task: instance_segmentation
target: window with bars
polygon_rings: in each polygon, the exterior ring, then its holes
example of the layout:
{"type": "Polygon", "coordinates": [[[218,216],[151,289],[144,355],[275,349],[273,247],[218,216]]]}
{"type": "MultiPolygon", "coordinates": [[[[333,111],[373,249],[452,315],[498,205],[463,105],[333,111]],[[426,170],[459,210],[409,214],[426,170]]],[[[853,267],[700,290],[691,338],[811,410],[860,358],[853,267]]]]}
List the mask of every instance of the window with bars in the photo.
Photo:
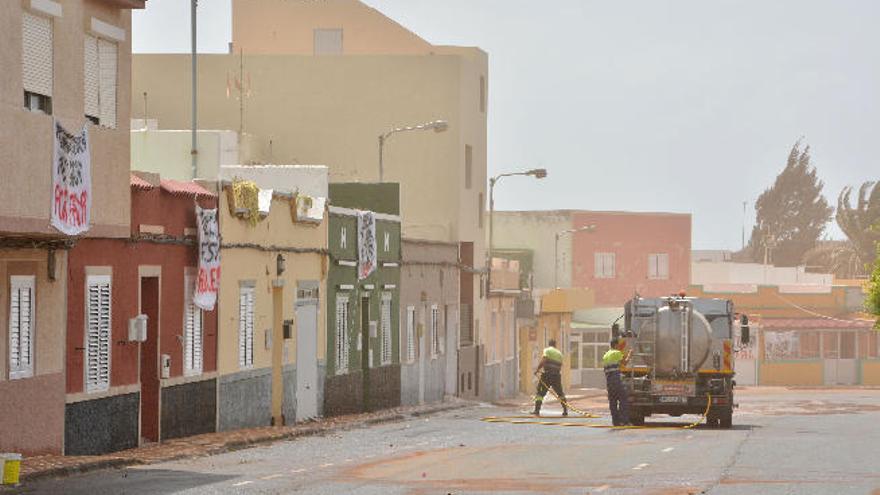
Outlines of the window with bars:
{"type": "Polygon", "coordinates": [[[430,312],[430,323],[431,345],[431,353],[432,357],[437,357],[440,353],[441,345],[439,328],[440,326],[440,313],[437,305],[432,305],[430,312]]]}
{"type": "Polygon", "coordinates": [[[669,256],[665,253],[658,254],[648,254],[648,279],[665,280],[669,278],[669,256]]]}
{"type": "Polygon", "coordinates": [[[405,362],[410,363],[414,362],[416,357],[416,334],[415,330],[416,320],[416,309],[412,306],[408,306],[406,312],[406,335],[405,339],[406,343],[406,353],[404,359],[405,362]]]}
{"type": "Polygon", "coordinates": [[[34,347],[33,343],[35,330],[34,320],[35,312],[35,276],[10,276],[9,339],[9,379],[25,378],[33,376],[34,364],[34,347]]]}
{"type": "Polygon", "coordinates": [[[604,253],[598,252],[594,254],[595,269],[594,272],[595,278],[608,279],[615,278],[615,253],[604,253]]]}
{"type": "Polygon", "coordinates": [[[98,392],[107,390],[110,384],[112,311],[111,307],[112,285],[110,276],[105,275],[87,276],[86,337],[85,347],[86,357],[85,361],[86,387],[86,392],[98,392]]]}
{"type": "Polygon", "coordinates": [[[117,102],[117,76],[118,44],[92,35],[86,35],[84,43],[85,60],[84,65],[84,115],[95,124],[115,129],[117,122],[116,106],[117,102]]]}
{"type": "Polygon", "coordinates": [[[22,71],[25,107],[32,111],[40,111],[47,114],[52,114],[53,79],[53,23],[51,19],[39,16],[26,11],[22,15],[22,71]]]}
{"type": "Polygon", "coordinates": [[[392,295],[389,293],[383,293],[381,301],[380,315],[381,319],[381,364],[390,364],[392,360],[392,295]]]}
{"type": "Polygon", "coordinates": [[[184,371],[185,375],[196,375],[202,373],[203,367],[203,313],[201,309],[194,304],[193,299],[196,286],[195,287],[196,277],[188,274],[185,279],[184,324],[184,371]]]}
{"type": "Polygon", "coordinates": [[[342,374],[348,371],[349,355],[349,295],[337,294],[336,299],[335,345],[335,368],[336,374],[342,374]]]}
{"type": "Polygon", "coordinates": [[[254,362],[254,302],[255,290],[253,286],[240,286],[239,316],[239,362],[240,368],[248,368],[253,366],[254,362]]]}

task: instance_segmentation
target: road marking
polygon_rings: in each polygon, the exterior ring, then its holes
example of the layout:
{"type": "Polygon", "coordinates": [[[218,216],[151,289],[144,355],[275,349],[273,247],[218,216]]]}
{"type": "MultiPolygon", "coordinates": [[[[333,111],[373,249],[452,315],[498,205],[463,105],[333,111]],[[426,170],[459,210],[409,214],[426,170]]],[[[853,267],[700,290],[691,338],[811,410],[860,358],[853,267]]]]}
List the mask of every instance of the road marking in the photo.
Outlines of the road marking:
{"type": "Polygon", "coordinates": [[[330,467],[334,465],[333,463],[325,463],[320,466],[320,468],[325,468],[330,467]]]}
{"type": "Polygon", "coordinates": [[[632,468],[634,470],[640,470],[650,465],[647,463],[642,463],[632,468]]]}
{"type": "Polygon", "coordinates": [[[374,455],[370,454],[372,455],[365,455],[364,458],[368,459],[373,458],[376,456],[374,455]]]}
{"type": "Polygon", "coordinates": [[[346,459],[342,462],[347,463],[352,462],[352,459],[348,458],[350,459],[346,459]]]}
{"type": "Polygon", "coordinates": [[[306,471],[304,470],[306,469],[293,469],[295,470],[291,470],[290,473],[295,474],[301,473],[306,471]]]}
{"type": "Polygon", "coordinates": [[[662,452],[667,453],[665,452],[670,452],[675,449],[674,448],[674,447],[669,447],[662,450],[662,452]]]}
{"type": "Polygon", "coordinates": [[[603,492],[609,488],[610,488],[610,485],[606,484],[599,487],[594,491],[597,492],[603,492]]]}
{"type": "Polygon", "coordinates": [[[688,440],[693,438],[693,435],[688,435],[684,438],[688,439],[688,440]]]}
{"type": "Polygon", "coordinates": [[[283,476],[283,474],[275,474],[267,476],[260,478],[263,480],[269,480],[279,478],[283,476]]]}
{"type": "Polygon", "coordinates": [[[244,481],[231,485],[236,487],[251,484],[254,482],[252,481],[244,481]]]}

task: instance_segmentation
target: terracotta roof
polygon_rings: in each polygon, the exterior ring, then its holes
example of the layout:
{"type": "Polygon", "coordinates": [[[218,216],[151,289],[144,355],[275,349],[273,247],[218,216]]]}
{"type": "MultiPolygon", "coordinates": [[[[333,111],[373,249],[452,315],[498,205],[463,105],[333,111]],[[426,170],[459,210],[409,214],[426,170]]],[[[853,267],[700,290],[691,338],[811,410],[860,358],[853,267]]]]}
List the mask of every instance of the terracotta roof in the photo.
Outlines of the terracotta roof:
{"type": "Polygon", "coordinates": [[[130,185],[132,188],[144,190],[150,190],[154,188],[152,184],[136,175],[132,174],[130,176],[130,185]]]}
{"type": "Polygon", "coordinates": [[[869,329],[873,327],[874,322],[870,320],[859,319],[847,320],[842,319],[808,318],[781,318],[777,319],[765,318],[760,321],[760,327],[764,330],[776,330],[789,329],[787,330],[808,329],[869,329]]]}
{"type": "Polygon", "coordinates": [[[216,194],[213,193],[194,182],[190,182],[178,181],[170,179],[162,179],[160,182],[163,190],[171,194],[178,195],[189,195],[197,197],[216,197],[216,194]]]}

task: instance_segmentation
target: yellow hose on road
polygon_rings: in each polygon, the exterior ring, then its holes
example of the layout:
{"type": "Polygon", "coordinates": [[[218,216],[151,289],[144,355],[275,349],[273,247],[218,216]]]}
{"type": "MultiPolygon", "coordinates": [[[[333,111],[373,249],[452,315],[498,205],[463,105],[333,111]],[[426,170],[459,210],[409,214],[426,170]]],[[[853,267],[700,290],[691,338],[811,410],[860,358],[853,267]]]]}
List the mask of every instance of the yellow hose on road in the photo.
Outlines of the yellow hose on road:
{"type": "Polygon", "coordinates": [[[514,416],[488,416],[481,418],[481,421],[493,423],[527,424],[538,425],[572,427],[604,428],[605,429],[641,429],[664,430],[692,429],[699,425],[708,415],[711,408],[712,402],[711,394],[707,394],[707,405],[706,409],[699,419],[692,423],[687,425],[671,427],[663,426],[623,426],[603,425],[581,422],[571,422],[571,419],[591,419],[603,417],[578,409],[559,397],[556,392],[539,378],[539,382],[550,391],[552,395],[556,398],[569,409],[579,414],[579,418],[571,418],[561,421],[539,421],[540,416],[528,416],[524,415],[514,416]]]}

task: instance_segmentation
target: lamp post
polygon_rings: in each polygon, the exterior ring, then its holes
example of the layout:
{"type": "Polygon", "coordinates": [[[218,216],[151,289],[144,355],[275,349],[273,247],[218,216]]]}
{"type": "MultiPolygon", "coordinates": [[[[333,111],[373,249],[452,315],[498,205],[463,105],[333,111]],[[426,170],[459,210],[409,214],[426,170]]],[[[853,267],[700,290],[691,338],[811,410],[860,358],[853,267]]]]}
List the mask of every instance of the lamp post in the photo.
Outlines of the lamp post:
{"type": "Polygon", "coordinates": [[[487,274],[486,291],[487,297],[491,289],[491,263],[493,246],[494,224],[493,220],[494,214],[494,188],[497,182],[503,177],[518,176],[531,176],[537,179],[542,179],[547,177],[547,169],[539,168],[541,169],[533,169],[521,172],[504,173],[490,178],[489,183],[489,244],[487,252],[487,258],[486,262],[487,274]]]}
{"type": "Polygon", "coordinates": [[[385,141],[395,133],[411,131],[416,131],[433,130],[438,133],[446,131],[448,128],[448,122],[444,120],[436,120],[417,125],[408,126],[393,128],[387,132],[379,135],[378,137],[379,149],[379,183],[383,182],[384,176],[383,150],[385,141]]]}
{"type": "Polygon", "coordinates": [[[558,253],[559,255],[558,246],[561,235],[573,234],[579,232],[591,232],[595,231],[596,226],[592,224],[590,225],[578,228],[560,231],[555,234],[554,266],[554,284],[555,288],[559,288],[558,277],[558,272],[559,268],[558,263],[558,253]]]}

